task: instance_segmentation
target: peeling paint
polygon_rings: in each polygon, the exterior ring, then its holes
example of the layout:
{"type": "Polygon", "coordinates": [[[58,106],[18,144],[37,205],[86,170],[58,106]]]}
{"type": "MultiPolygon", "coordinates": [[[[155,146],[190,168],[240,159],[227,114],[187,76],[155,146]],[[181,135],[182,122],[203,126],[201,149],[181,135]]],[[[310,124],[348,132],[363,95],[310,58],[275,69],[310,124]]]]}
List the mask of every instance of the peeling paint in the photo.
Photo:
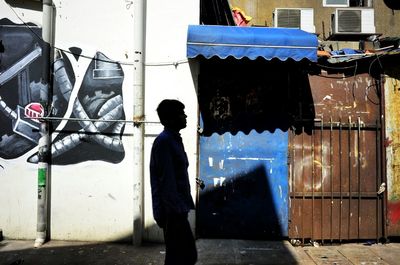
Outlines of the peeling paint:
{"type": "MultiPolygon", "coordinates": [[[[332,237],[336,239],[352,238],[355,230],[353,223],[348,222],[350,216],[353,220],[363,218],[362,221],[373,227],[382,220],[373,219],[377,215],[375,207],[369,207],[370,199],[360,198],[361,208],[368,204],[368,209],[363,210],[363,216],[352,206],[352,198],[332,199],[328,194],[338,196],[345,196],[348,191],[352,193],[359,189],[360,193],[376,191],[377,178],[382,177],[374,172],[380,172],[380,166],[377,162],[376,144],[378,143],[380,134],[377,121],[380,117],[380,100],[373,77],[367,74],[363,74],[352,77],[342,77],[335,74],[332,79],[328,74],[322,78],[318,76],[310,76],[310,82],[314,103],[315,112],[314,127],[310,132],[293,136],[290,160],[290,167],[291,171],[290,186],[292,205],[297,208],[291,208],[291,222],[289,226],[290,235],[295,236],[321,238],[332,237]],[[320,216],[321,213],[327,213],[330,207],[332,214],[320,216]],[[323,232],[325,228],[331,230],[330,234],[323,232]],[[342,222],[342,226],[337,226],[338,222],[342,222]],[[363,217],[368,215],[368,221],[363,217]],[[298,225],[300,232],[296,231],[298,225]]],[[[363,236],[373,236],[380,232],[367,229],[362,231],[363,236]]]]}
{"type": "Polygon", "coordinates": [[[209,137],[205,136],[200,136],[200,176],[204,176],[204,180],[207,186],[206,191],[200,191],[198,204],[199,218],[198,222],[206,234],[213,235],[213,233],[229,235],[233,233],[252,234],[258,237],[262,234],[276,236],[278,232],[287,237],[288,211],[288,202],[286,198],[288,194],[287,165],[287,143],[288,139],[287,132],[277,131],[273,134],[269,132],[258,132],[254,130],[247,134],[239,132],[235,135],[228,133],[221,135],[215,134],[209,137]],[[230,227],[236,227],[238,231],[230,231],[230,227]],[[210,157],[212,157],[213,167],[210,167],[210,157]],[[272,227],[275,229],[265,229],[265,227],[272,227]],[[210,218],[216,214],[216,218],[210,218]]]}
{"type": "Polygon", "coordinates": [[[213,179],[214,183],[214,187],[218,187],[219,185],[219,187],[223,186],[226,179],[226,177],[214,177],[213,179]]]}
{"type": "Polygon", "coordinates": [[[387,176],[388,208],[389,234],[396,236],[400,236],[400,107],[400,90],[396,87],[400,80],[386,76],[385,89],[385,97],[386,103],[385,107],[386,119],[385,121],[386,125],[386,139],[385,144],[386,148],[387,176]]]}
{"type": "Polygon", "coordinates": [[[274,158],[265,158],[249,157],[229,157],[226,159],[231,160],[245,160],[262,161],[270,161],[270,162],[274,161],[274,158]]]}
{"type": "Polygon", "coordinates": [[[385,86],[386,96],[386,125],[387,129],[386,134],[387,137],[392,140],[391,148],[387,150],[388,166],[387,172],[388,184],[389,200],[400,200],[400,174],[399,170],[400,162],[400,108],[398,107],[400,104],[400,92],[394,88],[395,81],[390,78],[387,78],[385,86]]]}
{"type": "Polygon", "coordinates": [[[220,160],[219,165],[219,167],[222,171],[224,168],[224,160],[220,160]]]}

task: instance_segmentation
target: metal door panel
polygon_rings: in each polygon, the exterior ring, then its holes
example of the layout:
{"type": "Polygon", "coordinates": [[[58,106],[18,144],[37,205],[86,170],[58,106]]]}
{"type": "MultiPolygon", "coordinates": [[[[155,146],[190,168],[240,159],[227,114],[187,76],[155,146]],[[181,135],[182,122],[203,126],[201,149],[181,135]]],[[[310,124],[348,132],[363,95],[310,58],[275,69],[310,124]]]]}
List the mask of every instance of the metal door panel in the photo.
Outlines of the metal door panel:
{"type": "Polygon", "coordinates": [[[377,86],[373,79],[365,74],[351,78],[338,79],[334,76],[322,77],[314,76],[310,78],[311,89],[315,111],[315,119],[311,129],[293,132],[290,136],[290,197],[291,201],[289,231],[289,237],[302,239],[304,242],[310,239],[315,240],[330,240],[379,239],[383,234],[383,201],[381,195],[376,193],[383,180],[381,169],[382,157],[380,103],[377,86]]]}

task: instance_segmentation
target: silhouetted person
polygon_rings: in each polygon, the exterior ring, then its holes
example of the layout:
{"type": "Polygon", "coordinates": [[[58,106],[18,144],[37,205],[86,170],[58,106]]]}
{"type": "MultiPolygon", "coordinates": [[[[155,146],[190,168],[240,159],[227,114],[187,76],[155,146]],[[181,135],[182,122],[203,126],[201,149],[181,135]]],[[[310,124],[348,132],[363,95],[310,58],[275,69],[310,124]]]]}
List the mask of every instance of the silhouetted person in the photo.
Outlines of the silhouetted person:
{"type": "Polygon", "coordinates": [[[154,141],[151,152],[150,168],[150,172],[154,218],[158,225],[163,229],[166,248],[165,265],[191,265],[196,263],[197,259],[197,252],[194,238],[188,220],[188,214],[191,209],[194,209],[194,203],[190,191],[190,187],[187,169],[189,164],[187,158],[179,131],[186,127],[186,115],[184,111],[185,105],[177,100],[166,99],[159,104],[157,111],[160,121],[164,125],[164,129],[154,141]]]}

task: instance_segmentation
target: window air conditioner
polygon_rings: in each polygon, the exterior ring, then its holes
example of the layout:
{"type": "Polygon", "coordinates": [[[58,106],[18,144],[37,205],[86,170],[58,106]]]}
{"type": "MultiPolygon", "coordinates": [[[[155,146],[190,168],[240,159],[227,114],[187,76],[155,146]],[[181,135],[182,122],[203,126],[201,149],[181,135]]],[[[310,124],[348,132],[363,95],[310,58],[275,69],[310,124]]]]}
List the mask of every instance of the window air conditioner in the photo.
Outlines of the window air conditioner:
{"type": "Polygon", "coordinates": [[[276,8],[274,14],[274,27],[294,28],[298,28],[311,33],[315,33],[314,18],[313,8],[276,8]]]}
{"type": "Polygon", "coordinates": [[[332,25],[332,34],[358,34],[362,33],[367,34],[375,33],[374,16],[374,9],[368,8],[337,8],[332,16],[331,27],[332,25]]]}

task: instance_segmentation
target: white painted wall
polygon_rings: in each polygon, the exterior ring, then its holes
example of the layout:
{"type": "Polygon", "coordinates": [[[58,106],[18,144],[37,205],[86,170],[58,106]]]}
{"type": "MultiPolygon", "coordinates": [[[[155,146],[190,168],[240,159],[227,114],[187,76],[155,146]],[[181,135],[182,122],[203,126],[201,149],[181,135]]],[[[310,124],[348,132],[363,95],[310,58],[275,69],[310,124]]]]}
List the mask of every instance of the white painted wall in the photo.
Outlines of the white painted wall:
{"type": "MultiPolygon", "coordinates": [[[[133,184],[132,165],[132,135],[132,125],[127,123],[124,133],[125,160],[116,164],[100,161],[87,161],[76,164],[64,166],[52,166],[51,201],[51,238],[66,240],[87,240],[106,241],[126,239],[130,239],[132,235],[133,184]]],[[[55,17],[55,48],[67,51],[71,47],[78,47],[82,49],[82,56],[77,62],[72,55],[66,54],[72,63],[77,79],[75,89],[79,89],[79,85],[94,54],[99,51],[105,54],[109,59],[121,62],[124,73],[123,91],[125,115],[132,118],[133,93],[132,88],[132,67],[129,60],[132,56],[133,36],[132,28],[133,12],[123,1],[103,1],[89,0],[85,1],[73,0],[57,0],[53,2],[56,10],[55,17]]],[[[62,125],[57,129],[63,129],[62,125]]]]}
{"type": "MultiPolygon", "coordinates": [[[[196,193],[195,177],[197,176],[197,131],[198,117],[197,96],[195,87],[186,57],[186,47],[187,29],[189,24],[198,24],[200,11],[199,10],[200,5],[199,1],[176,0],[172,1],[148,0],[147,5],[146,34],[145,107],[146,121],[159,121],[156,112],[157,105],[164,99],[168,98],[181,100],[186,106],[185,111],[188,117],[187,127],[181,133],[190,164],[189,169],[193,198],[195,199],[196,193]],[[174,63],[178,63],[175,67],[174,63]]],[[[162,232],[156,225],[152,216],[150,182],[148,166],[151,147],[156,135],[163,130],[162,125],[147,124],[145,132],[146,136],[145,143],[145,239],[162,241],[162,232]]],[[[194,210],[190,215],[192,226],[195,227],[194,210]]]]}
{"type": "MultiPolygon", "coordinates": [[[[31,150],[29,153],[17,159],[4,160],[0,158],[0,227],[3,231],[3,236],[19,239],[27,239],[34,238],[36,234],[37,176],[37,166],[33,164],[29,164],[25,162],[29,156],[38,150],[31,150]]],[[[11,7],[4,1],[0,1],[0,18],[7,18],[17,24],[21,24],[22,20],[32,22],[40,26],[42,21],[41,12],[34,9],[28,9],[16,7],[11,7]]],[[[28,8],[37,7],[34,3],[33,6],[27,3],[28,8]]]]}
{"type": "MultiPolygon", "coordinates": [[[[133,181],[135,177],[132,173],[133,147],[132,124],[126,124],[123,140],[126,155],[122,162],[115,164],[102,161],[87,161],[70,165],[52,165],[51,170],[51,238],[55,240],[76,240],[107,241],[131,238],[133,225],[133,181]]],[[[181,132],[190,163],[189,173],[191,180],[193,198],[196,196],[195,178],[197,174],[197,99],[196,90],[186,58],[186,44],[187,28],[189,24],[199,24],[199,1],[172,0],[172,1],[148,0],[147,5],[146,25],[145,112],[147,121],[159,121],[155,109],[161,100],[167,98],[179,99],[185,104],[188,117],[188,127],[181,132]]],[[[69,47],[78,47],[82,49],[82,55],[90,57],[77,60],[70,54],[66,54],[72,63],[76,75],[77,85],[81,82],[91,58],[98,50],[113,60],[121,62],[125,76],[123,86],[124,108],[126,119],[131,120],[133,113],[133,71],[132,67],[133,49],[133,6],[131,1],[123,0],[118,1],[96,0],[55,0],[55,48],[68,51],[69,47]]],[[[36,235],[37,171],[37,166],[26,162],[28,157],[37,152],[35,148],[23,156],[12,160],[0,159],[0,227],[5,237],[33,239],[36,235]]],[[[152,215],[151,197],[148,167],[151,144],[155,137],[163,128],[158,124],[148,124],[145,128],[145,203],[145,229],[144,238],[151,240],[163,240],[160,231],[156,228],[152,215]]],[[[5,1],[0,1],[0,18],[8,18],[16,23],[31,22],[41,26],[41,12],[28,9],[14,7],[13,11],[5,1]],[[14,11],[21,17],[15,15],[14,11]]],[[[62,129],[66,123],[62,123],[57,129],[62,129]]],[[[194,212],[191,216],[194,228],[194,212]]],[[[77,90],[71,94],[76,97],[77,90]]],[[[54,132],[53,139],[58,135],[54,132]]]]}

